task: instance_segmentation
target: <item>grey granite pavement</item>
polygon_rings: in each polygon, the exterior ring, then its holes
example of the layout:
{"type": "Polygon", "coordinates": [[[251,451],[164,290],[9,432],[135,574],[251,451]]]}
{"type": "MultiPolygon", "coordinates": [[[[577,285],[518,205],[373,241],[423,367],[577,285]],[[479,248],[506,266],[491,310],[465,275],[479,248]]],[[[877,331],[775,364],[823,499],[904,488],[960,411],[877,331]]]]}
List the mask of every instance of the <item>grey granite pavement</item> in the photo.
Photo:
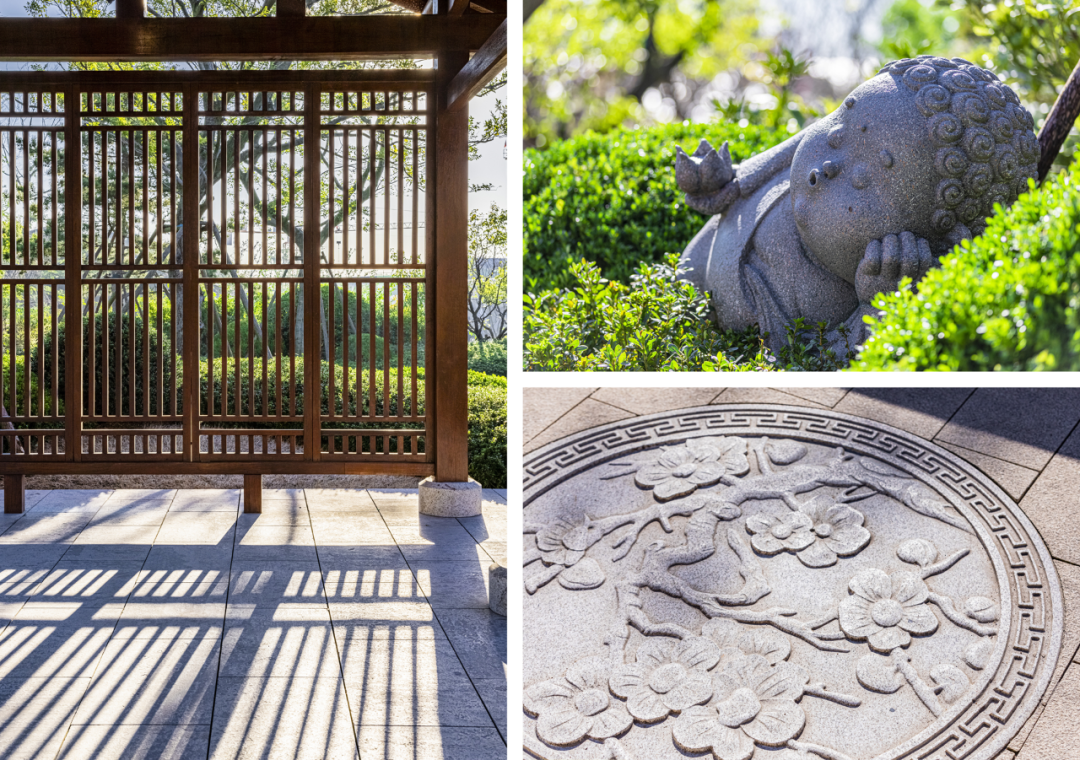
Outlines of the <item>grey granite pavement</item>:
{"type": "Polygon", "coordinates": [[[125,758],[355,758],[392,760],[501,760],[506,757],[506,622],[487,609],[487,569],[494,559],[506,562],[506,491],[484,490],[483,516],[461,520],[419,516],[416,489],[265,489],[262,515],[242,514],[238,489],[28,491],[25,515],[0,515],[0,758],[125,758]]]}
{"type": "Polygon", "coordinates": [[[527,453],[575,432],[629,417],[701,405],[731,403],[767,403],[830,409],[875,420],[926,438],[967,460],[1001,486],[1031,519],[1050,551],[1062,585],[1065,607],[1063,648],[1054,677],[1041,705],[997,760],[1061,760],[1079,756],[1080,730],[1076,706],[1080,696],[1080,509],[1076,508],[1080,485],[1080,391],[1073,389],[705,389],[587,389],[569,393],[544,389],[524,390],[525,449],[527,453]]]}

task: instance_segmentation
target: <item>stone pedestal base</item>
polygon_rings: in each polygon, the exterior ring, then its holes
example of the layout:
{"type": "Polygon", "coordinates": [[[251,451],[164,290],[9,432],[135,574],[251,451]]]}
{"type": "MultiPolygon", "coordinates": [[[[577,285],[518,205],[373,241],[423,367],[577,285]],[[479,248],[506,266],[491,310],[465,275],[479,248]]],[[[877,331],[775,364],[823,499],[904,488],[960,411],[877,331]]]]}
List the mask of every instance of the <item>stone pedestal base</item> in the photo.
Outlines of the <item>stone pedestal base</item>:
{"type": "Polygon", "coordinates": [[[507,568],[496,563],[489,565],[488,574],[489,606],[491,611],[503,617],[507,617],[507,568]]]}
{"type": "Polygon", "coordinates": [[[445,517],[469,517],[481,515],[482,487],[477,481],[470,479],[466,482],[436,482],[433,477],[428,477],[419,483],[419,512],[423,515],[445,517]]]}

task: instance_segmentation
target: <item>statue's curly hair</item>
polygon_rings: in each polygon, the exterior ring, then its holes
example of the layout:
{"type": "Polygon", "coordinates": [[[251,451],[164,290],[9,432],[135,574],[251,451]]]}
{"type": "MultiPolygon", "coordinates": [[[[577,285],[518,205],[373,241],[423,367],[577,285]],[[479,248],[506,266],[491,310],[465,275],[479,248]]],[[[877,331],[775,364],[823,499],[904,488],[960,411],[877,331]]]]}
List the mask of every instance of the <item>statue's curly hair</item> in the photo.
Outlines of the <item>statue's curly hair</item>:
{"type": "Polygon", "coordinates": [[[1028,189],[1028,179],[1036,178],[1040,147],[1034,132],[1034,119],[1022,106],[1015,93],[991,72],[962,59],[924,55],[895,61],[883,67],[879,73],[889,73],[916,94],[916,107],[927,120],[930,139],[936,148],[935,167],[941,179],[936,189],[936,208],[932,220],[935,230],[945,237],[960,223],[977,236],[985,227],[985,219],[992,214],[995,202],[1007,207],[1028,189]]]}

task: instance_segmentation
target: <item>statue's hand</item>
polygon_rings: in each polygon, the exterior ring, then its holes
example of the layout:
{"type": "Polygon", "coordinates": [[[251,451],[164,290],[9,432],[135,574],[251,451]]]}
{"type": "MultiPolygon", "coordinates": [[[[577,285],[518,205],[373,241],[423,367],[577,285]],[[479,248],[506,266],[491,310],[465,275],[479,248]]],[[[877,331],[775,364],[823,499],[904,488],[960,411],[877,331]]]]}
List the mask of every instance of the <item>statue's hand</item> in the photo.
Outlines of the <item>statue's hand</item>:
{"type": "Polygon", "coordinates": [[[703,214],[714,215],[725,211],[738,196],[739,190],[727,143],[725,142],[717,152],[706,140],[702,140],[698,148],[693,155],[686,154],[681,147],[676,147],[677,154],[675,167],[677,185],[685,193],[687,205],[703,214]]]}
{"type": "Polygon", "coordinates": [[[869,304],[878,293],[896,291],[902,278],[908,277],[917,284],[935,262],[928,241],[906,231],[898,235],[888,235],[881,239],[870,242],[856,272],[855,285],[860,304],[869,304]]]}

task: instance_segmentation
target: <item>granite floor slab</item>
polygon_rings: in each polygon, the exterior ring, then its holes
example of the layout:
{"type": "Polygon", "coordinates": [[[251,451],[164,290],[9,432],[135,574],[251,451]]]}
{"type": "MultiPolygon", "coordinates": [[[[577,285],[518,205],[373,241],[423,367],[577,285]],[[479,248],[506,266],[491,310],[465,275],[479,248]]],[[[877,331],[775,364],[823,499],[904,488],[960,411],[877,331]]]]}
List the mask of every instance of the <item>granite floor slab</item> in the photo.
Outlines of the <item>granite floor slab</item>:
{"type": "Polygon", "coordinates": [[[506,757],[506,620],[488,615],[483,598],[489,554],[481,547],[506,543],[506,492],[485,491],[484,518],[435,520],[418,515],[416,490],[283,489],[264,493],[263,515],[243,515],[238,490],[97,490],[28,492],[29,512],[0,521],[0,739],[0,758],[167,758],[396,758],[402,760],[501,760],[506,757]],[[434,610],[483,614],[484,620],[440,620],[434,610]]]}

